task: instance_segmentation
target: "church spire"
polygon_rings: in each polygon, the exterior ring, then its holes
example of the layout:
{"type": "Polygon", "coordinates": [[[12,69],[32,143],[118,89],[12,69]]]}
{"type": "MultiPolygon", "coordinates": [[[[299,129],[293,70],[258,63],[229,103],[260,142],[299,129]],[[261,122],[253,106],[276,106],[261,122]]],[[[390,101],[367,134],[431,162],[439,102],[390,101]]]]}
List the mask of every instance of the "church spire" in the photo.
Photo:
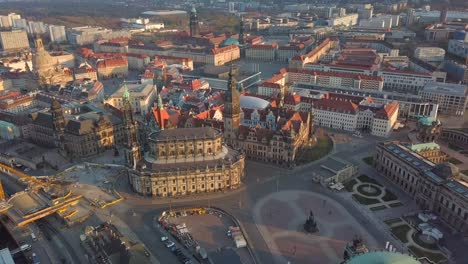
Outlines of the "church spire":
{"type": "Polygon", "coordinates": [[[238,41],[240,45],[244,45],[244,20],[242,15],[241,18],[239,26],[239,37],[238,41]]]}
{"type": "Polygon", "coordinates": [[[124,90],[122,96],[123,105],[122,110],[122,120],[125,132],[126,139],[124,143],[125,149],[125,158],[127,166],[135,168],[137,163],[141,160],[140,146],[138,136],[138,131],[136,123],[134,119],[133,114],[130,97],[130,93],[127,86],[124,81],[123,88],[124,90]]]}
{"type": "Polygon", "coordinates": [[[233,75],[233,66],[231,65],[229,72],[229,76],[227,84],[227,90],[225,93],[224,116],[224,131],[226,143],[229,145],[234,146],[236,145],[237,132],[239,128],[240,124],[240,96],[239,92],[237,88],[237,83],[233,75]]]}
{"type": "Polygon", "coordinates": [[[130,94],[127,86],[125,82],[125,80],[123,84],[124,91],[122,97],[122,98],[124,102],[124,103],[128,101],[129,103],[130,99],[130,94]]]}
{"type": "Polygon", "coordinates": [[[195,8],[196,7],[192,7],[192,9],[190,13],[189,24],[190,33],[190,37],[194,37],[198,35],[198,29],[199,25],[197,12],[195,8]]]}

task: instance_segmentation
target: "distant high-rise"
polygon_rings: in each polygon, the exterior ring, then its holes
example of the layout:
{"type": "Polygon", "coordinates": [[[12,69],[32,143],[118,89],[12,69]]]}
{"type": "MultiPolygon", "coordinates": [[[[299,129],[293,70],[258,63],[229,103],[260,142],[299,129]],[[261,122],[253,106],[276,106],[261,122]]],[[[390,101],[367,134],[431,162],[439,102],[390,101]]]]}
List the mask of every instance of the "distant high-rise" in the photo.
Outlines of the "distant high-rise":
{"type": "Polygon", "coordinates": [[[415,15],[415,10],[411,8],[408,8],[407,10],[406,25],[408,26],[413,24],[415,15]]]}
{"type": "Polygon", "coordinates": [[[445,9],[441,10],[440,15],[440,22],[443,23],[447,22],[448,8],[443,8],[445,9]]]}
{"type": "Polygon", "coordinates": [[[9,28],[13,26],[13,20],[17,19],[21,19],[21,17],[19,14],[13,13],[11,13],[6,16],[0,16],[0,28],[9,28]]]}
{"type": "Polygon", "coordinates": [[[0,31],[0,40],[1,48],[4,50],[13,50],[28,49],[30,48],[28,39],[27,34],[27,32],[23,30],[14,30],[10,31],[0,31]]]}
{"type": "Polygon", "coordinates": [[[193,37],[198,35],[198,31],[199,25],[197,12],[195,8],[196,7],[193,7],[190,13],[190,19],[189,23],[190,31],[190,36],[193,37]]]}
{"type": "Polygon", "coordinates": [[[56,42],[59,43],[67,41],[66,31],[65,30],[65,26],[63,26],[49,25],[49,31],[50,39],[52,42],[56,42]]]}

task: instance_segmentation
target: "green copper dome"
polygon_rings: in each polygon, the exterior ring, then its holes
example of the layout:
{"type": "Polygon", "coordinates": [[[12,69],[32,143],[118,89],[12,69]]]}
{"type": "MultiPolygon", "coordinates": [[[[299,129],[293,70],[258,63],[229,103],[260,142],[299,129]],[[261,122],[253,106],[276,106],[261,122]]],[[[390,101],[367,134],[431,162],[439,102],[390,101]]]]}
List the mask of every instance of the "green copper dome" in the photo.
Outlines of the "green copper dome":
{"type": "Polygon", "coordinates": [[[435,124],[440,124],[440,121],[437,119],[432,117],[426,116],[421,116],[423,117],[419,118],[418,122],[422,125],[426,126],[430,126],[435,122],[437,123],[435,124]]]}
{"type": "Polygon", "coordinates": [[[360,255],[355,256],[346,262],[346,264],[420,264],[422,263],[411,256],[396,252],[380,251],[371,252],[360,255]]]}
{"type": "Polygon", "coordinates": [[[234,45],[239,46],[239,41],[237,39],[233,38],[229,38],[225,40],[224,40],[222,44],[222,46],[227,46],[234,45]]]}

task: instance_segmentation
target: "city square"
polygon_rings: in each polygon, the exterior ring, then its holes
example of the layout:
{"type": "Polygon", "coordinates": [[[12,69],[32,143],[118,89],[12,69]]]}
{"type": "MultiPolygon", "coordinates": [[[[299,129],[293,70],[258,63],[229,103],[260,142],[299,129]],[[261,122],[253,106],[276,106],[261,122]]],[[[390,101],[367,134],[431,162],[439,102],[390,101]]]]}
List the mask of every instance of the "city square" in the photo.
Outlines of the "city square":
{"type": "Polygon", "coordinates": [[[370,1],[203,1],[165,1],[20,0],[0,2],[0,235],[0,263],[73,263],[252,264],[367,264],[464,264],[468,256],[468,61],[468,13],[465,2],[457,0],[447,2],[406,0],[370,1]]]}

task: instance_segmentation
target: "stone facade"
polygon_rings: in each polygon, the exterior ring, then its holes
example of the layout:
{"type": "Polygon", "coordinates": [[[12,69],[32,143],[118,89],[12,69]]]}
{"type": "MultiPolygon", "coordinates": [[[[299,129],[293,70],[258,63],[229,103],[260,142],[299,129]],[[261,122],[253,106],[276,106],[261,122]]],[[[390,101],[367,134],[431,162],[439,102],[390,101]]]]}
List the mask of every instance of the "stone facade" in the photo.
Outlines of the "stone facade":
{"type": "Polygon", "coordinates": [[[387,142],[378,144],[374,158],[376,169],[410,195],[422,209],[431,211],[437,214],[442,221],[455,230],[465,235],[468,235],[468,189],[466,179],[467,177],[459,172],[457,167],[449,163],[435,164],[419,155],[413,152],[408,148],[398,142],[387,142]]]}
{"type": "Polygon", "coordinates": [[[238,188],[244,175],[244,156],[240,153],[223,145],[222,135],[220,131],[207,127],[198,128],[181,128],[169,130],[162,130],[151,134],[148,139],[150,150],[139,162],[135,170],[129,170],[129,180],[135,192],[144,195],[164,197],[206,192],[221,191],[238,188]]]}
{"type": "Polygon", "coordinates": [[[445,129],[445,127],[442,131],[442,135],[441,138],[447,141],[452,144],[455,144],[463,148],[468,148],[468,129],[466,128],[462,128],[454,129],[456,128],[450,129],[445,129]]]}
{"type": "Polygon", "coordinates": [[[42,146],[59,148],[68,158],[80,158],[89,157],[104,152],[105,150],[114,148],[116,144],[121,143],[123,136],[123,131],[120,119],[108,114],[103,114],[92,112],[85,113],[74,117],[75,118],[64,117],[61,104],[54,100],[52,104],[49,112],[39,112],[32,114],[32,121],[30,125],[29,136],[32,141],[42,146]]]}

